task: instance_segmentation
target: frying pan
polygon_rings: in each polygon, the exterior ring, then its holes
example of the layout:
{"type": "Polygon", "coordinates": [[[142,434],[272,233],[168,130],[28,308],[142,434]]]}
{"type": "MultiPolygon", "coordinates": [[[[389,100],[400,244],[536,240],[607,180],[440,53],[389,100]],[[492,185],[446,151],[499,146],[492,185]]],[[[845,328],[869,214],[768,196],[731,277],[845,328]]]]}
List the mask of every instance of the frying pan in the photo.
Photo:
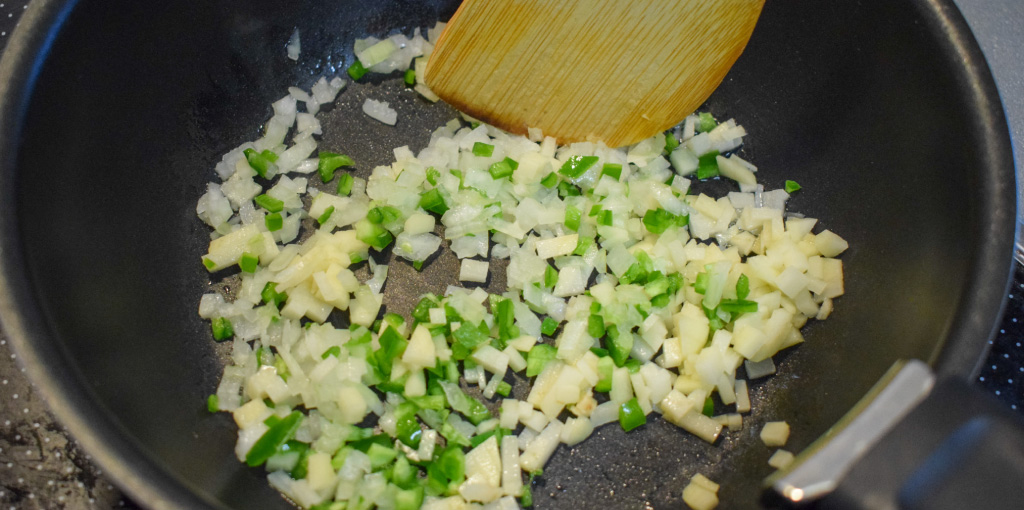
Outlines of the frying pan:
{"type": "MultiPolygon", "coordinates": [[[[223,0],[196,2],[34,0],[3,57],[0,87],[0,310],[6,329],[30,374],[59,417],[106,471],[138,502],[156,508],[290,508],[266,483],[264,471],[245,467],[233,457],[235,427],[226,413],[208,414],[203,405],[220,377],[224,355],[195,311],[212,278],[199,263],[208,234],[193,210],[222,152],[258,136],[257,127],[271,115],[268,105],[293,84],[308,88],[320,75],[344,74],[354,38],[431,24],[452,14],[457,2],[223,0]],[[301,31],[302,55],[297,63],[285,58],[284,45],[295,26],[301,31]]],[[[560,447],[535,490],[537,508],[564,508],[583,502],[614,508],[678,507],[682,486],[698,471],[721,483],[722,508],[754,508],[770,451],[756,438],[762,423],[785,418],[794,430],[787,449],[801,451],[849,411],[897,359],[924,359],[940,377],[972,379],[1001,311],[1010,272],[1014,224],[1014,171],[1006,123],[990,73],[962,18],[949,1],[824,2],[793,0],[768,3],[748,49],[704,108],[720,118],[734,118],[750,131],[741,154],[758,165],[762,182],[771,189],[792,178],[804,187],[789,205],[846,238],[846,291],[830,320],[806,327],[807,343],[778,355],[779,374],[752,384],[753,411],[742,429],[709,446],[657,418],[629,436],[609,425],[575,448],[560,447]]],[[[429,132],[455,114],[442,105],[430,107],[391,79],[377,77],[348,86],[332,110],[321,114],[325,132],[321,146],[351,154],[362,173],[389,161],[391,147],[425,147],[429,132]],[[357,109],[365,96],[390,101],[401,119],[395,128],[367,121],[357,109]]],[[[406,313],[420,292],[441,290],[454,279],[455,258],[441,255],[421,274],[396,261],[385,294],[389,309],[406,313]]],[[[497,270],[491,287],[505,283],[497,270]]]]}

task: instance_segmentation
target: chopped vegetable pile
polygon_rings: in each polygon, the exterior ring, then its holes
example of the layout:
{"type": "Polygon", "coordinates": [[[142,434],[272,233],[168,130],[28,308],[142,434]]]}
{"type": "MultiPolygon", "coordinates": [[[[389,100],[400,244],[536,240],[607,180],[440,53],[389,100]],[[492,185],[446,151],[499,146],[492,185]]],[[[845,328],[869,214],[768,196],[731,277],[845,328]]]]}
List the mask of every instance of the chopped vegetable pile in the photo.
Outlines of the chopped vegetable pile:
{"type": "MultiPolygon", "coordinates": [[[[309,93],[296,88],[276,103],[264,137],[230,151],[216,167],[221,183],[210,183],[196,210],[214,232],[203,265],[218,276],[238,274],[241,283],[232,301],[215,292],[202,296],[199,315],[211,321],[214,339],[232,342],[233,355],[208,409],[232,413],[239,430],[236,454],[250,466],[265,466],[270,483],[302,507],[321,509],[386,508],[516,508],[532,504],[531,483],[561,444],[576,445],[606,423],[617,422],[626,432],[642,427],[656,414],[705,441],[715,442],[724,428],[738,429],[750,407],[746,380],[736,378],[736,369],[746,361],[748,377],[774,372],[771,356],[804,340],[799,329],[810,319],[826,319],[843,288],[841,253],[847,243],[828,230],[812,233],[817,220],[783,212],[787,198],[801,187],[790,180],[784,190],[765,191],[756,181],[757,168],[734,153],[746,132],[732,120],[718,123],[709,114],[692,115],[678,128],[621,150],[590,142],[562,146],[532,129],[530,137],[511,135],[486,125],[455,120],[433,132],[428,146],[416,152],[400,146],[391,165],[374,168],[367,180],[350,173],[360,162],[318,147],[320,105],[332,102],[345,83],[337,78],[319,81],[309,93]],[[387,265],[375,263],[373,253],[391,251],[394,264],[427,265],[444,245],[462,259],[459,282],[487,282],[492,259],[507,259],[507,292],[490,295],[477,285],[448,287],[422,296],[409,317],[386,312],[387,265]],[[720,198],[691,193],[691,179],[728,178],[740,189],[720,198]],[[715,399],[735,412],[713,417],[715,399]],[[372,277],[362,282],[353,270],[365,263],[372,277]],[[513,399],[516,382],[530,386],[513,399]]],[[[389,60],[401,45],[366,42],[351,77],[389,60]]],[[[682,493],[689,504],[713,508],[718,486],[702,476],[682,493]]],[[[775,427],[761,432],[766,444],[782,445],[788,432],[775,427]]],[[[401,77],[418,87],[415,74],[401,77]]]]}

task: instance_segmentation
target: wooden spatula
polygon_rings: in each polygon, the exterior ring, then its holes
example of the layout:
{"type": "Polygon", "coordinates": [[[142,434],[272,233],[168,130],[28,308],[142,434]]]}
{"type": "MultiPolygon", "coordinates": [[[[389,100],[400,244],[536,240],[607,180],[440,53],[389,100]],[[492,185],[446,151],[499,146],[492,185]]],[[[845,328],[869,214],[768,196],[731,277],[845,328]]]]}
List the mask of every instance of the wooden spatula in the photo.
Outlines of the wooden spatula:
{"type": "Polygon", "coordinates": [[[745,47],[762,8],[763,0],[465,0],[441,34],[426,69],[425,82],[436,94],[463,112],[511,132],[525,134],[528,128],[538,128],[562,142],[601,140],[613,147],[632,144],[675,125],[704,102],[721,81],[745,47]]]}

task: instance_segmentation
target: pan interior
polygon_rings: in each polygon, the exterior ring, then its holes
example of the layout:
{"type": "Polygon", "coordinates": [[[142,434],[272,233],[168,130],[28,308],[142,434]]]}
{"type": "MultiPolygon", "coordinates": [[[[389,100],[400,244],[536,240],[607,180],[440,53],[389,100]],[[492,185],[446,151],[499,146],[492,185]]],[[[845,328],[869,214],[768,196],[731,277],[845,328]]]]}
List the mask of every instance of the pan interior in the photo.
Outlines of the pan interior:
{"type": "MultiPolygon", "coordinates": [[[[142,502],[169,500],[189,490],[210,506],[289,508],[266,483],[263,470],[246,468],[233,457],[235,427],[228,415],[206,413],[205,398],[217,387],[222,356],[195,310],[211,278],[199,262],[209,238],[194,209],[221,153],[258,136],[258,128],[271,114],[268,105],[293,84],[308,88],[319,76],[345,73],[354,38],[432,24],[451,15],[457,2],[305,2],[292,6],[266,0],[152,4],[122,0],[82,1],[74,5],[47,55],[25,107],[18,143],[4,140],[17,159],[5,162],[3,214],[15,219],[3,233],[5,276],[16,283],[10,313],[41,318],[46,325],[16,336],[20,348],[47,359],[31,369],[62,407],[55,410],[142,502]],[[296,26],[301,32],[302,55],[298,63],[286,59],[284,45],[296,26]]],[[[721,119],[734,118],[750,132],[741,155],[759,166],[759,180],[771,189],[795,179],[804,187],[789,208],[813,217],[851,242],[844,260],[847,290],[829,321],[807,327],[805,344],[778,356],[779,375],[752,384],[754,407],[743,428],[712,447],[658,419],[628,436],[610,425],[574,449],[559,448],[534,498],[538,508],[566,508],[576,501],[599,502],[615,508],[676,505],[687,480],[698,471],[721,483],[722,508],[753,507],[770,452],[756,437],[763,421],[786,419],[794,430],[787,449],[799,451],[834,423],[897,358],[924,358],[948,372],[967,374],[983,351],[1006,282],[1013,231],[1013,172],[1004,120],[986,68],[957,14],[942,2],[822,3],[802,1],[769,2],[747,50],[705,108],[721,119]]],[[[363,172],[390,161],[393,147],[423,148],[432,130],[455,115],[447,106],[429,106],[392,80],[368,79],[343,91],[335,108],[321,115],[326,134],[320,146],[353,155],[363,172]],[[365,119],[358,110],[364,96],[388,100],[400,113],[396,129],[365,119]]],[[[403,312],[417,295],[454,283],[453,256],[421,275],[397,263],[388,285],[388,303],[403,312]]]]}

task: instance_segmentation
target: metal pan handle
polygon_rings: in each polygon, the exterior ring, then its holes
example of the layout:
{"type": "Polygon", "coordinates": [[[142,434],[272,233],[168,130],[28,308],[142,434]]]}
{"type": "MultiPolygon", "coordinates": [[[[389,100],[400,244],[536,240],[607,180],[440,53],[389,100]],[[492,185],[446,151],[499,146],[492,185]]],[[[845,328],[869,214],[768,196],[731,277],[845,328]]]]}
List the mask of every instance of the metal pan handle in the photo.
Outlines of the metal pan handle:
{"type": "Polygon", "coordinates": [[[897,364],[847,417],[799,456],[792,466],[766,479],[765,505],[771,508],[906,510],[1020,509],[1024,506],[1024,419],[991,396],[957,377],[936,381],[928,366],[918,361],[897,364]]]}

